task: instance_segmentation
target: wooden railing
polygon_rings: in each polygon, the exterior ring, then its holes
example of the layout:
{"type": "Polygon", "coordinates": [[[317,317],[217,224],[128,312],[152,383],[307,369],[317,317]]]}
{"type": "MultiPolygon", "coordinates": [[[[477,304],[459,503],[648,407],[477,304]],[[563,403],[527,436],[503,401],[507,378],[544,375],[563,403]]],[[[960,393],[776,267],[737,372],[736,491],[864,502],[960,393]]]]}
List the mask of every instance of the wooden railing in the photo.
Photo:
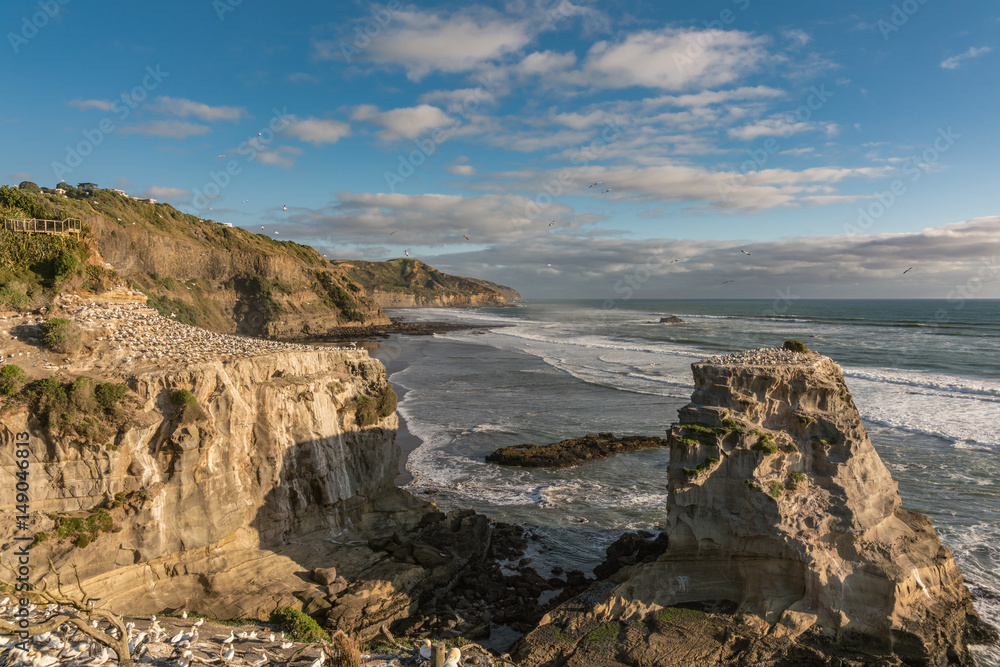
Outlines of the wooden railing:
{"type": "Polygon", "coordinates": [[[82,229],[81,221],[77,219],[51,220],[33,219],[3,219],[3,228],[10,231],[29,233],[41,233],[63,235],[74,234],[78,236],[82,229]]]}

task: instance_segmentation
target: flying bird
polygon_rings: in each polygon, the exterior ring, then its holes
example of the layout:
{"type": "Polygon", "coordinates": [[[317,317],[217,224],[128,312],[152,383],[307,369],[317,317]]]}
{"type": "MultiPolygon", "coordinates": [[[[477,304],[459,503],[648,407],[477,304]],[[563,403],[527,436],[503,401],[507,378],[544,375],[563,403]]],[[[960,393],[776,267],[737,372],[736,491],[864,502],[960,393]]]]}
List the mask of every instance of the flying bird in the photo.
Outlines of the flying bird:
{"type": "Polygon", "coordinates": [[[909,272],[912,268],[915,268],[912,266],[907,269],[903,271],[903,274],[905,274],[909,272]]]}
{"type": "Polygon", "coordinates": [[[739,250],[744,254],[748,256],[751,254],[743,249],[739,250]]]}
{"type": "Polygon", "coordinates": [[[468,236],[464,234],[462,235],[464,239],[469,240],[470,240],[468,236]]]}
{"type": "Polygon", "coordinates": [[[394,234],[398,233],[398,230],[392,232],[391,233],[390,231],[389,236],[395,235],[394,234]]]}
{"type": "Polygon", "coordinates": [[[287,211],[287,206],[285,205],[283,205],[282,209],[283,211],[287,211]]]}
{"type": "Polygon", "coordinates": [[[735,282],[734,280],[727,280],[722,283],[723,285],[735,282]]]}
{"type": "Polygon", "coordinates": [[[261,225],[261,228],[262,230],[266,228],[265,227],[264,225],[261,225]]]}
{"type": "Polygon", "coordinates": [[[221,158],[225,158],[227,156],[223,155],[218,155],[217,157],[221,159],[221,158]]]}
{"type": "Polygon", "coordinates": [[[556,223],[555,219],[548,224],[548,227],[554,226],[556,223]]]}
{"type": "Polygon", "coordinates": [[[602,183],[598,181],[591,184],[588,188],[592,188],[602,183]]]}
{"type": "Polygon", "coordinates": [[[409,257],[410,255],[408,250],[409,249],[405,250],[404,251],[405,256],[409,257]]]}
{"type": "Polygon", "coordinates": [[[242,204],[243,203],[246,203],[250,201],[248,198],[247,200],[243,200],[242,204]]]}
{"type": "Polygon", "coordinates": [[[671,264],[682,260],[679,258],[677,258],[672,260],[668,263],[671,264]]]}
{"type": "Polygon", "coordinates": [[[276,229],[274,232],[275,235],[279,235],[279,233],[276,229]]]}
{"type": "Polygon", "coordinates": [[[605,194],[611,191],[611,189],[607,189],[603,191],[602,194],[605,194]]]}

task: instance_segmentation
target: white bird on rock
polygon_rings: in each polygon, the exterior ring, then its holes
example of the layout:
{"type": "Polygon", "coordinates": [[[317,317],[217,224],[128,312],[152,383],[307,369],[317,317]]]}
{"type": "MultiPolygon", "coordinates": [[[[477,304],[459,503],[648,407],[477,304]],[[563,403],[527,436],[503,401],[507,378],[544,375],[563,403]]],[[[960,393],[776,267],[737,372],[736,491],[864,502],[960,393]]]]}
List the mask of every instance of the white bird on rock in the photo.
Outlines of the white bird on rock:
{"type": "Polygon", "coordinates": [[[236,638],[231,629],[231,632],[229,636],[223,640],[222,641],[223,644],[231,644],[236,638]]]}
{"type": "Polygon", "coordinates": [[[444,667],[456,667],[460,664],[461,658],[461,651],[457,648],[452,648],[448,653],[447,659],[444,664],[444,667]]]}
{"type": "Polygon", "coordinates": [[[228,662],[232,660],[235,654],[235,650],[233,648],[229,648],[228,650],[223,653],[221,657],[223,661],[228,662]]]}
{"type": "Polygon", "coordinates": [[[419,653],[422,658],[429,660],[431,657],[432,649],[430,640],[425,638],[419,648],[419,653]]]}

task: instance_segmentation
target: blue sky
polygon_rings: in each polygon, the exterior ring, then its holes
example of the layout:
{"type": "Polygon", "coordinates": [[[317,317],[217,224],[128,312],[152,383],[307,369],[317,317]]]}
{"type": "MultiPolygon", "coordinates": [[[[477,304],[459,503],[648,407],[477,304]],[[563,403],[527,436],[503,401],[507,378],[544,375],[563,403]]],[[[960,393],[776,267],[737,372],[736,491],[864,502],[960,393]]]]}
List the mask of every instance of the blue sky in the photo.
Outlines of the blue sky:
{"type": "Polygon", "coordinates": [[[448,272],[484,277],[513,286],[529,297],[656,298],[766,298],[791,290],[800,297],[1000,297],[1000,221],[997,210],[1000,7],[986,0],[816,3],[743,0],[686,3],[544,0],[479,3],[251,2],[247,0],[183,0],[172,3],[102,2],[99,8],[79,0],[5,1],[1,10],[4,94],[0,100],[1,174],[8,183],[92,182],[169,202],[190,213],[313,245],[332,257],[380,260],[409,254],[448,272]]]}

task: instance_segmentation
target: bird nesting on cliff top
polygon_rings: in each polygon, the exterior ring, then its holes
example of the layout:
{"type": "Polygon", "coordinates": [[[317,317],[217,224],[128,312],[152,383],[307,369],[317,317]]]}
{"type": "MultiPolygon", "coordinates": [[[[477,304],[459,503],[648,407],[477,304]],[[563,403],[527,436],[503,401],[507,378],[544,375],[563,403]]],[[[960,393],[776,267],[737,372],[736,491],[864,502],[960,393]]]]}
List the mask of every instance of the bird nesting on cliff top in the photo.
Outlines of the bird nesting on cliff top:
{"type": "Polygon", "coordinates": [[[430,661],[432,650],[431,644],[430,640],[425,638],[422,643],[419,647],[419,653],[421,657],[430,661]]]}

